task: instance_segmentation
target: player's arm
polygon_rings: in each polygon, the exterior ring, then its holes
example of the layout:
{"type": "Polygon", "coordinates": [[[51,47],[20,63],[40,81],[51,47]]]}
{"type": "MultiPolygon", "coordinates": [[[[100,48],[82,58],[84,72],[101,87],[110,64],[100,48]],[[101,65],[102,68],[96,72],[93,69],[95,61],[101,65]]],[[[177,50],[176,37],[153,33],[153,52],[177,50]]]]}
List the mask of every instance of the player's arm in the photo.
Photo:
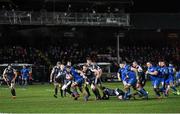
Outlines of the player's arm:
{"type": "Polygon", "coordinates": [[[23,75],[23,72],[22,68],[20,72],[21,76],[23,75]]]}
{"type": "Polygon", "coordinates": [[[96,69],[91,70],[93,69],[90,70],[95,74],[96,78],[100,78],[101,77],[100,72],[96,69]]]}
{"type": "Polygon", "coordinates": [[[136,78],[139,82],[139,79],[138,70],[135,68],[131,67],[131,70],[135,72],[136,78]]]}
{"type": "Polygon", "coordinates": [[[3,73],[3,77],[4,81],[7,81],[6,68],[3,73]]]}
{"type": "Polygon", "coordinates": [[[55,71],[55,69],[53,68],[50,75],[50,82],[52,82],[53,75],[55,71]]]}
{"type": "Polygon", "coordinates": [[[120,74],[118,71],[117,76],[118,80],[121,81],[120,74]]]}
{"type": "Polygon", "coordinates": [[[148,70],[147,74],[154,75],[158,75],[158,71],[150,72],[148,70]]]}
{"type": "Polygon", "coordinates": [[[174,75],[176,73],[176,69],[174,67],[173,69],[174,75]]]}
{"type": "Polygon", "coordinates": [[[29,77],[31,73],[31,69],[28,69],[28,75],[29,77]]]}
{"type": "Polygon", "coordinates": [[[14,68],[13,70],[14,74],[14,77],[12,81],[15,81],[17,76],[17,72],[14,68]]]}
{"type": "Polygon", "coordinates": [[[77,71],[80,75],[81,76],[85,79],[87,78],[81,70],[76,70],[76,73],[77,71]]]}

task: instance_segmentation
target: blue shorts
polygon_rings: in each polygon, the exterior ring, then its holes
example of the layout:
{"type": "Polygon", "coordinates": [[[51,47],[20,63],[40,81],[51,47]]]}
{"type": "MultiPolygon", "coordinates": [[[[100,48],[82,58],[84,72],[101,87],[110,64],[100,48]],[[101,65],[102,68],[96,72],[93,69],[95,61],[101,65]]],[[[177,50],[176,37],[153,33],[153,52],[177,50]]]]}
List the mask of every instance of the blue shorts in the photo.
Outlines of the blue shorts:
{"type": "Polygon", "coordinates": [[[130,79],[126,82],[132,86],[135,86],[137,82],[137,80],[133,78],[130,79]]]}
{"type": "Polygon", "coordinates": [[[169,86],[169,84],[174,82],[174,79],[170,77],[170,79],[169,77],[166,81],[165,79],[165,84],[168,84],[169,86]]]}
{"type": "Polygon", "coordinates": [[[160,82],[160,83],[164,83],[165,81],[165,79],[163,78],[159,78],[160,82]]]}
{"type": "Polygon", "coordinates": [[[152,86],[155,88],[159,87],[160,84],[162,80],[160,78],[156,77],[151,77],[152,86]]]}
{"type": "Polygon", "coordinates": [[[84,79],[82,78],[80,78],[74,81],[79,85],[77,86],[82,86],[83,82],[84,84],[84,79]]]}
{"type": "Polygon", "coordinates": [[[22,76],[23,81],[24,80],[27,80],[29,76],[22,76]]]}

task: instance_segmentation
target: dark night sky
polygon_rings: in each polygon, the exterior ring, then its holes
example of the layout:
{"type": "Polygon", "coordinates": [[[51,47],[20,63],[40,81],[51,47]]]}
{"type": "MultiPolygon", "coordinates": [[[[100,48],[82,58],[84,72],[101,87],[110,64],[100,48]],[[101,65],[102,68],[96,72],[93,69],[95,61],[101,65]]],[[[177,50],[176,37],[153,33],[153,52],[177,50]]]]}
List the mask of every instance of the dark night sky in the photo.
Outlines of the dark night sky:
{"type": "MultiPolygon", "coordinates": [[[[134,4],[128,7],[126,5],[126,12],[131,13],[144,13],[148,12],[149,13],[153,12],[164,13],[179,13],[180,11],[180,0],[113,0],[116,1],[133,1],[134,4]]],[[[56,10],[63,9],[63,6],[66,10],[68,5],[72,1],[77,3],[72,5],[72,9],[74,7],[87,7],[85,6],[89,4],[81,4],[77,2],[79,1],[79,0],[63,0],[63,2],[64,1],[68,4],[64,4],[61,2],[62,0],[7,0],[8,1],[11,1],[11,3],[16,4],[19,6],[17,7],[27,10],[38,10],[45,6],[45,7],[49,7],[50,10],[53,10],[53,1],[56,1],[56,10]],[[46,2],[49,1],[51,2],[46,2]]],[[[115,4],[115,6],[111,6],[114,8],[115,7],[123,7],[119,4],[115,4]]],[[[89,0],[92,1],[108,1],[108,2],[112,0],[89,0]]],[[[83,1],[84,3],[87,1],[85,0],[80,0],[80,1],[83,1]]],[[[101,8],[100,4],[99,6],[96,6],[100,8],[101,8]]],[[[89,7],[92,7],[90,4],[89,7]]],[[[2,1],[6,1],[6,0],[5,0],[2,1]]],[[[2,2],[1,0],[0,3],[2,2]]]]}
{"type": "Polygon", "coordinates": [[[157,1],[153,0],[134,0],[134,6],[130,8],[131,10],[131,12],[164,12],[175,13],[179,13],[180,11],[180,3],[179,3],[180,1],[178,0],[155,0],[157,1]]]}

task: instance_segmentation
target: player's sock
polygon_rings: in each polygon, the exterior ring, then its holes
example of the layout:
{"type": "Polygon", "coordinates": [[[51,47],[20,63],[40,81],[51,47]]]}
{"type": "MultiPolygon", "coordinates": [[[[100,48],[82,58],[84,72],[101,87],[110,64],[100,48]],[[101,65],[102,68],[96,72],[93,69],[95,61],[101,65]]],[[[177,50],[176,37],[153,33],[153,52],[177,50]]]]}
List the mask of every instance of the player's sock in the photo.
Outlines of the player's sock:
{"type": "Polygon", "coordinates": [[[177,89],[173,86],[170,88],[175,92],[177,92],[177,89]]]}
{"type": "Polygon", "coordinates": [[[98,90],[99,89],[94,89],[92,90],[97,99],[100,99],[100,94],[98,90]]]}
{"type": "Polygon", "coordinates": [[[154,90],[157,96],[160,97],[160,93],[158,88],[154,88],[154,90]]]}
{"type": "Polygon", "coordinates": [[[11,91],[12,96],[16,96],[16,93],[14,88],[12,88],[11,91]]]}
{"type": "Polygon", "coordinates": [[[163,88],[162,86],[159,90],[160,92],[164,92],[165,90],[164,86],[163,88]]]}
{"type": "Polygon", "coordinates": [[[60,89],[61,97],[63,97],[63,91],[64,90],[60,89]]]}
{"type": "Polygon", "coordinates": [[[96,97],[97,97],[97,95],[96,90],[92,89],[93,92],[96,97]]]}
{"type": "Polygon", "coordinates": [[[63,90],[63,94],[66,98],[66,92],[67,91],[63,90]]]}
{"type": "Polygon", "coordinates": [[[73,90],[74,97],[75,96],[79,95],[77,94],[79,93],[75,90],[73,90]]]}
{"type": "Polygon", "coordinates": [[[89,97],[90,95],[89,88],[86,86],[85,89],[88,95],[89,97]]]}
{"type": "Polygon", "coordinates": [[[69,89],[71,88],[67,88],[65,91],[69,93],[71,95],[73,92],[69,89]]]}
{"type": "Polygon", "coordinates": [[[100,93],[98,89],[96,89],[97,97],[99,101],[101,98],[101,97],[100,93]]]}
{"type": "Polygon", "coordinates": [[[129,99],[130,92],[130,88],[127,88],[129,89],[125,92],[124,99],[129,99]]]}
{"type": "Polygon", "coordinates": [[[77,100],[79,96],[78,92],[76,91],[78,90],[73,90],[74,101],[75,100],[77,100]]]}
{"type": "Polygon", "coordinates": [[[56,96],[58,92],[58,88],[56,86],[55,90],[55,94],[56,96]]]}
{"type": "Polygon", "coordinates": [[[142,92],[144,96],[147,96],[149,94],[145,91],[146,90],[142,88],[140,91],[142,92]]]}

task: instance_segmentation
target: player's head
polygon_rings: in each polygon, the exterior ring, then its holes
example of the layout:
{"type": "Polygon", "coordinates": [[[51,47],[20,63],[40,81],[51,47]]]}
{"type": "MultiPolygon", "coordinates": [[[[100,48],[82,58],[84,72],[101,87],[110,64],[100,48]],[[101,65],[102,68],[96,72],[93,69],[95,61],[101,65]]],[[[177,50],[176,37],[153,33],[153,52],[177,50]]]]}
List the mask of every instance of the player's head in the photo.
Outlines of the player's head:
{"type": "Polygon", "coordinates": [[[83,67],[83,72],[86,72],[88,68],[87,64],[84,64],[83,67]]]}
{"type": "Polygon", "coordinates": [[[137,67],[138,64],[135,60],[132,64],[133,67],[137,67]]]}
{"type": "Polygon", "coordinates": [[[71,66],[66,66],[66,71],[69,72],[71,71],[71,66]]]}
{"type": "Polygon", "coordinates": [[[56,64],[59,68],[60,67],[61,63],[59,60],[56,64]]]}
{"type": "Polygon", "coordinates": [[[165,66],[165,61],[161,60],[158,62],[159,67],[160,66],[161,67],[165,66]]]}
{"type": "Polygon", "coordinates": [[[60,67],[61,71],[62,70],[65,68],[64,64],[61,64],[60,67]]]}
{"type": "Polygon", "coordinates": [[[26,65],[23,65],[23,68],[26,68],[26,65]]]}
{"type": "Polygon", "coordinates": [[[122,61],[119,66],[121,67],[119,68],[124,68],[126,64],[126,61],[122,61]]]}
{"type": "Polygon", "coordinates": [[[173,66],[173,64],[171,63],[169,63],[169,66],[173,66]]]}
{"type": "Polygon", "coordinates": [[[67,61],[67,66],[72,66],[72,65],[71,61],[67,61]]]}
{"type": "Polygon", "coordinates": [[[88,65],[92,63],[92,60],[89,56],[88,58],[87,56],[86,61],[88,65]]]}
{"type": "Polygon", "coordinates": [[[152,63],[151,62],[147,62],[146,65],[148,68],[152,66],[152,63]]]}
{"type": "Polygon", "coordinates": [[[8,69],[11,69],[12,67],[12,65],[10,64],[8,64],[8,69]]]}

